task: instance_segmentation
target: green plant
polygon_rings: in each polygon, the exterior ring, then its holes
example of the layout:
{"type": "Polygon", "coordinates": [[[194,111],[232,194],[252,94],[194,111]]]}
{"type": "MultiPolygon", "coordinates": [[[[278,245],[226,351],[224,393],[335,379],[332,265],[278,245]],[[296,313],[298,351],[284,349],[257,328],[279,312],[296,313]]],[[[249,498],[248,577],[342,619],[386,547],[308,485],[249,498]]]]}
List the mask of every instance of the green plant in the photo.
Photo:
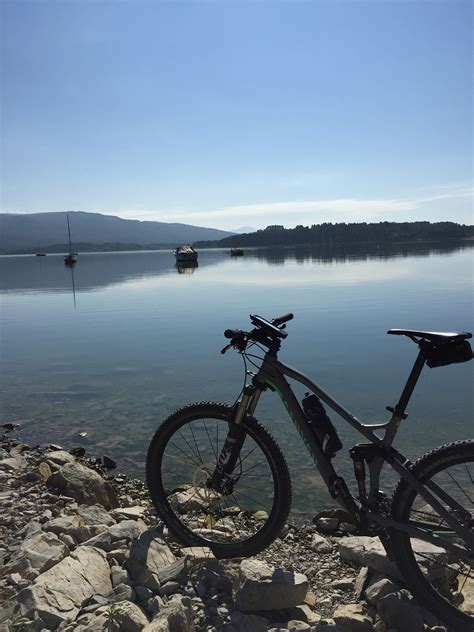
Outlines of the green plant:
{"type": "Polygon", "coordinates": [[[120,625],[123,619],[124,615],[120,608],[112,604],[105,612],[108,625],[108,629],[111,630],[116,626],[120,625]]]}

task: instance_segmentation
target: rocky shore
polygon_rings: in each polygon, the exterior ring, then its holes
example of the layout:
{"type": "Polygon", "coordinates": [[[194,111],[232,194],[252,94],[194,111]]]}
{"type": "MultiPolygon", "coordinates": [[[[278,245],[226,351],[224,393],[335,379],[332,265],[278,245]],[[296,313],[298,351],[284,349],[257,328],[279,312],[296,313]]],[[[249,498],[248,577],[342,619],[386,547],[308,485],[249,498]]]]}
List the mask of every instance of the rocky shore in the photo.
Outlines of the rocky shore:
{"type": "Polygon", "coordinates": [[[279,539],[257,557],[240,560],[216,560],[209,548],[184,547],[175,541],[156,517],[142,482],[106,473],[114,465],[111,459],[88,459],[82,448],[68,452],[57,446],[30,447],[13,438],[12,427],[6,426],[0,441],[0,632],[32,630],[150,632],[281,632],[286,631],[345,632],[446,632],[436,618],[416,603],[399,578],[397,568],[387,558],[378,539],[358,535],[342,509],[324,510],[311,523],[297,526],[288,523],[279,539]]]}

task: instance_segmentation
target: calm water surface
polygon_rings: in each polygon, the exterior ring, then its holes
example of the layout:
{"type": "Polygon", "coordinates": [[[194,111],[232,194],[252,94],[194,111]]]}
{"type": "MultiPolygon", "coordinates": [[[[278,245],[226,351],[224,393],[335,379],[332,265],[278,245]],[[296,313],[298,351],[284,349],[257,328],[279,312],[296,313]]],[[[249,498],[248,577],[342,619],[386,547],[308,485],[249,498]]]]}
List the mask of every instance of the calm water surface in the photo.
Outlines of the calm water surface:
{"type": "MultiPolygon", "coordinates": [[[[177,270],[170,251],[81,254],[73,272],[64,265],[61,255],[0,257],[2,329],[0,369],[1,419],[22,423],[20,437],[29,442],[56,442],[68,447],[83,443],[92,455],[107,454],[118,460],[120,470],[143,477],[147,444],[160,421],[180,405],[196,400],[234,401],[244,381],[242,362],[237,353],[219,354],[224,345],[223,330],[229,327],[247,328],[250,312],[269,318],[291,311],[295,314],[279,357],[312,377],[360,419],[372,422],[387,420],[386,405],[394,405],[417,353],[410,340],[385,335],[390,327],[436,330],[474,331],[472,246],[433,247],[412,245],[399,249],[345,252],[280,249],[249,250],[243,258],[231,258],[226,250],[201,251],[197,269],[177,270]]],[[[472,437],[474,362],[424,371],[396,444],[412,458],[445,441],[472,437]]],[[[256,415],[268,426],[284,450],[294,479],[295,511],[310,513],[329,501],[326,491],[279,399],[267,392],[261,399],[256,415]]],[[[346,448],[358,439],[355,433],[332,414],[346,448]]],[[[343,474],[350,474],[350,465],[343,454],[335,459],[343,474]]]]}

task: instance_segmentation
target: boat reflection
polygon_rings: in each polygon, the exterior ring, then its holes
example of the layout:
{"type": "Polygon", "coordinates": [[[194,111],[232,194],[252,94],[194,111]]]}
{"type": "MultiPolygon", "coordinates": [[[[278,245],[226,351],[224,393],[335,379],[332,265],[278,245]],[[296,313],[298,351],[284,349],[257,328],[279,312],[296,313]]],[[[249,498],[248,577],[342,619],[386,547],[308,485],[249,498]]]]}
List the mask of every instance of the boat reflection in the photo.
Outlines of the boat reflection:
{"type": "Polygon", "coordinates": [[[198,268],[198,262],[196,261],[177,261],[175,265],[176,271],[177,269],[178,274],[189,274],[187,275],[193,274],[196,268],[198,268]]]}

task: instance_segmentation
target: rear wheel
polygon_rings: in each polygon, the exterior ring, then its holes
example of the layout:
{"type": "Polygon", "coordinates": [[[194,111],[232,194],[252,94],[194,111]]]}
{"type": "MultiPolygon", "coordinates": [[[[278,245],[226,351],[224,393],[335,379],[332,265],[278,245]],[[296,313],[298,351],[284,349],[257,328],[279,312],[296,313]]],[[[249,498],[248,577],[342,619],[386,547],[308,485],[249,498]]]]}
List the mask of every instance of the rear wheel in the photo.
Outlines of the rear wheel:
{"type": "MultiPolygon", "coordinates": [[[[474,552],[470,549],[470,555],[453,553],[442,546],[443,541],[453,541],[467,548],[467,544],[453,531],[445,521],[406,481],[401,480],[393,496],[392,515],[397,521],[420,524],[441,538],[438,547],[400,531],[392,531],[391,537],[397,556],[397,562],[405,580],[412,592],[435,614],[455,631],[474,631],[474,552]]],[[[464,441],[444,445],[422,456],[412,467],[412,472],[421,483],[433,482],[455,502],[447,502],[435,494],[443,506],[474,534],[474,441],[464,441]]]]}
{"type": "Polygon", "coordinates": [[[291,502],[291,484],[287,465],[279,448],[267,430],[252,417],[245,418],[242,424],[246,434],[240,455],[231,477],[232,485],[224,492],[217,492],[206,485],[214,470],[229,429],[232,409],[229,405],[212,403],[197,403],[182,408],[166,419],[157,431],[149,447],[147,458],[147,484],[157,512],[173,534],[188,546],[208,546],[217,557],[242,557],[255,554],[270,544],[278,535],[287,520],[291,502]]]}

